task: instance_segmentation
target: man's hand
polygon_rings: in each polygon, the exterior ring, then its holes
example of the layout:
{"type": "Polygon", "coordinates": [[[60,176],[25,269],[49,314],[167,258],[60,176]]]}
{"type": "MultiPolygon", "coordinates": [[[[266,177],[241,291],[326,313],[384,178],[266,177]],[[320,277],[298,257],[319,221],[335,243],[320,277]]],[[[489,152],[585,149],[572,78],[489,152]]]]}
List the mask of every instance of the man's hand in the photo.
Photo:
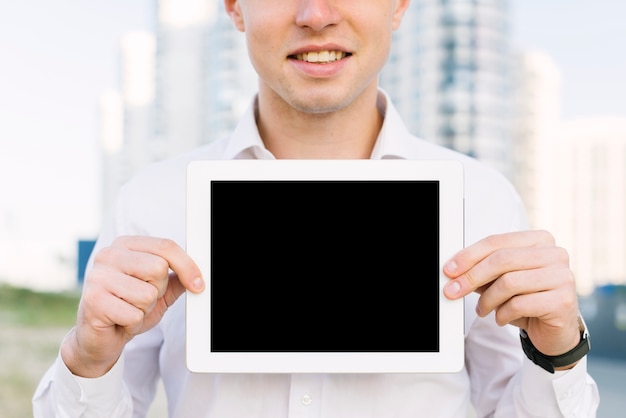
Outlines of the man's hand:
{"type": "Polygon", "coordinates": [[[86,278],[77,316],[77,324],[62,344],[61,355],[68,368],[76,375],[84,377],[97,377],[106,373],[117,361],[126,343],[134,337],[154,327],[161,319],[166,311],[186,289],[195,292],[201,292],[205,286],[199,269],[180,246],[170,240],[151,237],[124,236],[116,239],[110,247],[104,248],[95,255],[93,267],[86,278]]]}
{"type": "Polygon", "coordinates": [[[444,294],[451,299],[458,299],[474,291],[481,295],[476,306],[476,313],[482,318],[494,310],[498,325],[512,324],[524,329],[537,349],[547,355],[560,355],[575,347],[580,341],[577,294],[574,276],[569,266],[569,256],[565,250],[556,246],[553,236],[548,231],[532,231],[516,232],[490,236],[460,251],[445,264],[444,273],[452,280],[445,285],[444,294]]]}

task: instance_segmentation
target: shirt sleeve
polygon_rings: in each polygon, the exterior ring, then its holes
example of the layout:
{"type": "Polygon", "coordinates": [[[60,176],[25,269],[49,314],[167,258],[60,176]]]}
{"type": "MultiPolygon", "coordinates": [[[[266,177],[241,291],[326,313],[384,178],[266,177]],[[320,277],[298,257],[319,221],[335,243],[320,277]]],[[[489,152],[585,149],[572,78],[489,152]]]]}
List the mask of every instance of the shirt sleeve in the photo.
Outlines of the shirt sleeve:
{"type": "Polygon", "coordinates": [[[466,361],[472,389],[471,398],[478,417],[493,416],[497,418],[565,417],[570,418],[588,418],[595,417],[599,403],[599,393],[596,383],[587,372],[587,358],[585,357],[572,369],[551,374],[533,363],[523,354],[516,326],[505,326],[505,330],[493,331],[496,327],[500,328],[490,316],[475,319],[466,340],[466,361]]]}
{"type": "Polygon", "coordinates": [[[41,379],[33,397],[33,418],[65,417],[106,418],[114,418],[131,417],[133,413],[133,406],[131,396],[123,381],[124,365],[124,357],[122,356],[110,371],[102,377],[96,378],[84,378],[73,375],[59,355],[56,360],[41,379]]]}
{"type": "Polygon", "coordinates": [[[599,394],[596,382],[587,374],[587,358],[583,357],[574,368],[564,371],[557,371],[553,374],[549,373],[525,358],[518,382],[513,389],[513,395],[516,412],[514,416],[525,417],[563,417],[580,418],[595,417],[599,403],[599,394]]]}

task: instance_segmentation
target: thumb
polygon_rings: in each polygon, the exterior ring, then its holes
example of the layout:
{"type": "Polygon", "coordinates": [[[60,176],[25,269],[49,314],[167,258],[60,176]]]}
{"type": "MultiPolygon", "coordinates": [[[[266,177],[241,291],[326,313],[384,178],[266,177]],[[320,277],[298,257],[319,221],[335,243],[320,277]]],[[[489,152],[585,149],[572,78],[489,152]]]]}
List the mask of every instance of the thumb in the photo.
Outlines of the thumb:
{"type": "MultiPolygon", "coordinates": [[[[162,297],[166,307],[170,307],[186,290],[185,286],[180,282],[178,275],[174,272],[170,272],[168,285],[165,293],[162,297]]],[[[194,292],[198,292],[204,289],[204,282],[200,279],[199,286],[194,286],[194,292]]]]}
{"type": "Polygon", "coordinates": [[[145,329],[150,329],[158,323],[166,312],[186,290],[186,289],[179,279],[177,274],[170,271],[169,275],[167,288],[163,296],[158,299],[154,308],[146,318],[144,325],[145,329]]]}

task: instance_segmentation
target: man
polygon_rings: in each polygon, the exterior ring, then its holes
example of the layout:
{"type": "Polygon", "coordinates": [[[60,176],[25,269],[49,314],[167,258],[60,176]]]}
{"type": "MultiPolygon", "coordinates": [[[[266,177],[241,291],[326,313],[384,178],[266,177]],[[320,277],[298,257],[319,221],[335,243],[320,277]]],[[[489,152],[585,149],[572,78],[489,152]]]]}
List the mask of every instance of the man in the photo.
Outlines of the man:
{"type": "MultiPolygon", "coordinates": [[[[259,93],[231,136],[146,170],[122,190],[112,218],[100,235],[79,306],[77,324],[62,342],[59,358],[43,378],[34,397],[35,416],[108,417],[144,416],[153,397],[158,377],[163,379],[170,417],[463,417],[472,406],[477,416],[524,417],[593,417],[598,403],[597,387],[586,371],[583,326],[579,317],[574,279],[566,251],[556,246],[553,237],[545,231],[527,231],[524,212],[517,194],[502,176],[468,157],[410,136],[385,93],[379,89],[377,77],[387,58],[393,31],[398,28],[410,0],[223,0],[235,27],[246,34],[250,57],[259,77],[259,93]],[[196,265],[181,248],[185,240],[184,184],[186,163],[195,159],[239,159],[243,158],[338,159],[360,158],[455,159],[464,164],[466,189],[466,241],[469,245],[443,266],[449,280],[443,293],[451,299],[466,297],[466,367],[457,374],[385,374],[363,375],[285,374],[191,374],[184,365],[184,291],[202,292],[205,284],[196,265]],[[517,326],[526,341],[546,356],[558,356],[580,347],[549,371],[524,357],[517,326]]],[[[363,228],[376,228],[373,220],[363,228]]]]}

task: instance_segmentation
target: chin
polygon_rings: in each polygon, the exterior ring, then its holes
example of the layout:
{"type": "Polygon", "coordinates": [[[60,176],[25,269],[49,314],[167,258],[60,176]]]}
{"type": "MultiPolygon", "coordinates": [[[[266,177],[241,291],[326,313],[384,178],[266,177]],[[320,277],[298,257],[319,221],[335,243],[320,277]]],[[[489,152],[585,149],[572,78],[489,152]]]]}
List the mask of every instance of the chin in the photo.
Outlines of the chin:
{"type": "Polygon", "coordinates": [[[323,95],[309,95],[305,97],[293,100],[290,103],[292,107],[301,112],[312,114],[319,114],[321,115],[338,111],[347,107],[354,99],[346,97],[340,98],[322,94],[323,95]]]}

